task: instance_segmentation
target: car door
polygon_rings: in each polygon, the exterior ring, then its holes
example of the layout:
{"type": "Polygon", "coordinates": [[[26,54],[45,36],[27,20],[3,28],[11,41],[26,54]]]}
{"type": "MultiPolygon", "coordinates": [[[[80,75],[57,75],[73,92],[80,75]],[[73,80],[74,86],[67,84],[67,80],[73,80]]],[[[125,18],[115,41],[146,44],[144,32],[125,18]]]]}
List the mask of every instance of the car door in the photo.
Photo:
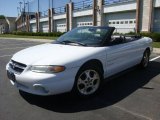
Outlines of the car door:
{"type": "Polygon", "coordinates": [[[109,45],[106,49],[106,66],[105,77],[108,77],[124,70],[132,66],[136,65],[139,61],[139,59],[137,59],[137,55],[139,54],[138,52],[139,48],[137,43],[135,42],[123,43],[123,42],[119,44],[114,44],[110,46],[109,45]]]}

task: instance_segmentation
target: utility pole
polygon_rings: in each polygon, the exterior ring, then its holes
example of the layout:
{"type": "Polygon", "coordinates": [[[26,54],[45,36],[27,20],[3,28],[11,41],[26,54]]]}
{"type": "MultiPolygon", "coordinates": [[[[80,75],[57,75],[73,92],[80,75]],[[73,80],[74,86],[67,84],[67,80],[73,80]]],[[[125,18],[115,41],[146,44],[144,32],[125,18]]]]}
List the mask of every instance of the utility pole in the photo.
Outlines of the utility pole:
{"type": "Polygon", "coordinates": [[[52,33],[54,29],[53,25],[54,27],[53,16],[53,11],[54,13],[53,4],[53,0],[51,0],[52,7],[51,8],[51,31],[52,33]]]}
{"type": "Polygon", "coordinates": [[[21,13],[22,2],[19,2],[20,7],[20,11],[21,13]]]}
{"type": "Polygon", "coordinates": [[[50,0],[48,0],[49,4],[49,10],[50,8],[50,0]]]}
{"type": "Polygon", "coordinates": [[[25,4],[25,0],[23,0],[24,7],[23,10],[24,8],[23,13],[23,27],[26,31],[25,21],[26,15],[25,8],[26,8],[25,4]]]}
{"type": "Polygon", "coordinates": [[[38,1],[38,14],[39,12],[39,0],[38,1]]]}
{"type": "Polygon", "coordinates": [[[19,6],[18,8],[17,6],[17,11],[19,17],[20,10],[19,6]]]}
{"type": "Polygon", "coordinates": [[[53,7],[53,0],[52,1],[52,9],[53,7]]]}
{"type": "Polygon", "coordinates": [[[39,5],[39,0],[38,1],[38,9],[36,13],[36,20],[37,32],[39,32],[39,24],[40,26],[39,21],[40,14],[39,5]]]}
{"type": "Polygon", "coordinates": [[[26,22],[26,31],[29,32],[29,28],[31,27],[29,27],[30,23],[29,25],[29,18],[30,20],[29,15],[30,17],[29,12],[29,1],[28,1],[24,4],[27,5],[27,14],[25,15],[26,17],[25,16],[26,22]]]}
{"type": "MultiPolygon", "coordinates": [[[[20,12],[21,22],[21,26],[23,22],[22,13],[22,9],[21,11],[22,7],[22,2],[19,2],[20,8],[20,12]]],[[[22,25],[21,27],[21,32],[22,30],[22,25]]]]}
{"type": "Polygon", "coordinates": [[[29,2],[28,0],[25,4],[27,5],[27,12],[29,15],[29,2]]]}

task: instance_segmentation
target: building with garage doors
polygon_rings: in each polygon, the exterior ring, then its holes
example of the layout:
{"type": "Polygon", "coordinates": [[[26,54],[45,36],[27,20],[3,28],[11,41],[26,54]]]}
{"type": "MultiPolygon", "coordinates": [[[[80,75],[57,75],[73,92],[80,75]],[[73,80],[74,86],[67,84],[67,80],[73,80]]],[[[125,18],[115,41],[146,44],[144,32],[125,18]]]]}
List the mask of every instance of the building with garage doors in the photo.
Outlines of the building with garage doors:
{"type": "Polygon", "coordinates": [[[51,32],[55,31],[64,32],[68,31],[76,27],[85,26],[112,26],[116,27],[116,32],[120,33],[135,32],[133,31],[140,32],[138,31],[149,32],[160,32],[160,0],[84,0],[86,1],[82,1],[75,3],[71,2],[61,7],[55,8],[51,8],[47,10],[47,14],[43,15],[43,13],[41,12],[36,12],[35,10],[34,17],[30,17],[30,15],[25,14],[25,20],[24,20],[20,17],[18,17],[16,21],[17,23],[17,28],[18,30],[22,30],[30,32],[51,32]],[[26,29],[21,29],[24,28],[26,29]]]}
{"type": "Polygon", "coordinates": [[[16,18],[14,17],[4,17],[4,19],[0,19],[0,34],[10,33],[16,30],[16,26],[15,22],[16,18]]]}

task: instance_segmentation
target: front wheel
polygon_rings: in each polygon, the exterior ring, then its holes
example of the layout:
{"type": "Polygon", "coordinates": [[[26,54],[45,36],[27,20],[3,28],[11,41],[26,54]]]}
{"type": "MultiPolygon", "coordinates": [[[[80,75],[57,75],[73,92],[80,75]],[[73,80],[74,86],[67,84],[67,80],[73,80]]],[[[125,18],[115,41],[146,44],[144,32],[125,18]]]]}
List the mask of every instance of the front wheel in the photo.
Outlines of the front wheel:
{"type": "Polygon", "coordinates": [[[143,57],[140,65],[143,69],[144,68],[148,67],[150,57],[150,53],[149,50],[146,50],[143,55],[143,57]]]}
{"type": "Polygon", "coordinates": [[[98,68],[90,66],[86,66],[82,68],[77,74],[74,86],[74,91],[77,95],[85,97],[86,96],[90,96],[96,93],[99,89],[101,85],[102,76],[101,72],[98,68]]]}

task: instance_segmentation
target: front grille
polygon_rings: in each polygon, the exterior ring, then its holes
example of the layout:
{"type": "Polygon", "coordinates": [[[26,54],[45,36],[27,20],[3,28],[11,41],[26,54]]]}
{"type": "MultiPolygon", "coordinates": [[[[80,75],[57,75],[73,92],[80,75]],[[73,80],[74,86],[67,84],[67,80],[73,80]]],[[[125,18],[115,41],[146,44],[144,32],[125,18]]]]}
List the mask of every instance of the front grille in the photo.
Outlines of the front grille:
{"type": "Polygon", "coordinates": [[[13,60],[11,60],[9,64],[10,67],[15,73],[20,74],[22,73],[27,66],[24,64],[17,62],[13,60]]]}

